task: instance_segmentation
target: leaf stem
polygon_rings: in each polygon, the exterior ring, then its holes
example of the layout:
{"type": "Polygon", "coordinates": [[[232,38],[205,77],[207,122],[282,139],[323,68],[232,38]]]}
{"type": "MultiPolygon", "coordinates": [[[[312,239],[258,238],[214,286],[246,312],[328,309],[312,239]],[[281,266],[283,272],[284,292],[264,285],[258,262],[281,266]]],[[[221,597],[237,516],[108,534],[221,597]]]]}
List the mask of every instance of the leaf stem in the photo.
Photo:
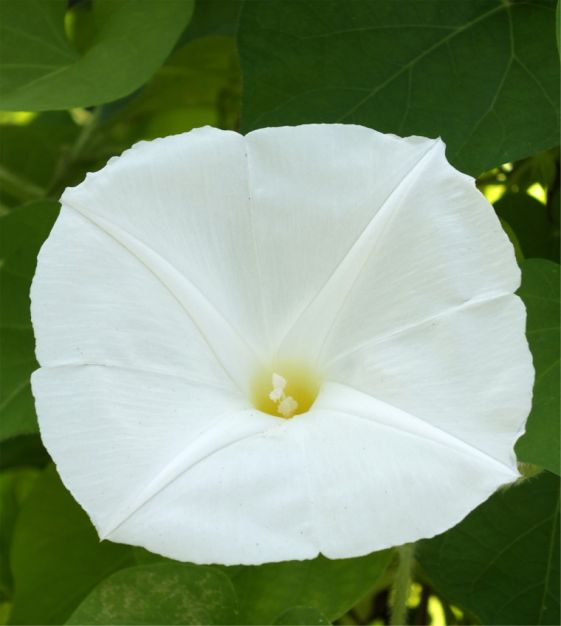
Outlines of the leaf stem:
{"type": "Polygon", "coordinates": [[[393,626],[404,626],[407,613],[407,602],[409,595],[412,579],[412,572],[414,548],[414,544],[406,544],[398,548],[398,554],[399,562],[393,585],[393,600],[390,624],[393,626]]]}

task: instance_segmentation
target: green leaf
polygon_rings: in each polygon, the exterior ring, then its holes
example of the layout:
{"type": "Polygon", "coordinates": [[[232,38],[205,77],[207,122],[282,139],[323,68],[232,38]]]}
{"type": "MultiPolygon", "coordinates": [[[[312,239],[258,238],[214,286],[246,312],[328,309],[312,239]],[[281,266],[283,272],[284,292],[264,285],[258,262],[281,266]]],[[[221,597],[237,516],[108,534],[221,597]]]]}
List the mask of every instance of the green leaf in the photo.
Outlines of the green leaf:
{"type": "Polygon", "coordinates": [[[174,559],[169,559],[158,554],[151,552],[144,548],[135,546],[132,549],[133,556],[136,564],[139,565],[147,565],[157,563],[175,563],[174,559]]]}
{"type": "Polygon", "coordinates": [[[316,609],[308,607],[294,607],[286,611],[274,621],[274,625],[305,625],[309,626],[322,625],[328,625],[330,622],[316,609]]]}
{"type": "Polygon", "coordinates": [[[237,122],[241,78],[234,39],[228,37],[213,36],[195,39],[176,51],[158,71],[142,92],[120,111],[119,119],[128,124],[134,122],[133,130],[141,132],[141,138],[148,139],[186,131],[207,124],[231,129],[237,122]]]}
{"type": "Polygon", "coordinates": [[[0,472],[0,602],[11,601],[12,591],[12,577],[9,559],[9,555],[14,525],[20,508],[37,478],[38,471],[30,468],[22,468],[15,470],[0,472]]]}
{"type": "Polygon", "coordinates": [[[549,190],[555,187],[556,179],[559,168],[559,147],[539,152],[529,157],[511,165],[512,169],[508,174],[504,182],[509,190],[516,192],[521,191],[526,191],[536,183],[549,190]]]}
{"type": "Polygon", "coordinates": [[[82,603],[66,623],[71,624],[110,624],[114,625],[143,624],[236,624],[237,610],[235,593],[229,578],[216,568],[179,563],[162,563],[128,568],[115,573],[99,584],[82,603]]]}
{"type": "Polygon", "coordinates": [[[555,38],[557,41],[557,49],[561,58],[561,42],[560,44],[561,38],[561,2],[558,0],[557,4],[557,8],[555,12],[555,38]]]}
{"type": "Polygon", "coordinates": [[[0,390],[0,441],[13,436],[37,432],[34,404],[30,389],[30,375],[37,367],[34,352],[35,346],[29,310],[29,291],[36,264],[36,257],[56,218],[58,211],[58,203],[43,201],[24,206],[0,218],[0,290],[2,294],[0,313],[0,348],[2,355],[0,362],[0,376],[2,383],[0,390]]]}
{"type": "MultiPolygon", "coordinates": [[[[85,20],[87,28],[77,28],[75,41],[71,42],[65,31],[66,0],[3,0],[0,4],[0,55],[2,62],[0,73],[1,108],[9,110],[43,110],[95,105],[125,96],[145,83],[166,58],[190,18],[193,8],[192,0],[167,0],[161,3],[150,0],[98,0],[75,7],[80,12],[78,26],[85,20]],[[87,32],[86,42],[79,40],[83,30],[87,32]]],[[[72,20],[69,20],[69,31],[72,36],[72,20]]]]}
{"type": "Polygon", "coordinates": [[[515,256],[517,263],[521,263],[524,259],[524,255],[520,243],[516,234],[508,222],[504,219],[500,217],[500,222],[502,227],[510,241],[513,246],[514,250],[515,256]]]}
{"type": "Polygon", "coordinates": [[[559,228],[550,217],[546,206],[525,193],[507,193],[495,205],[496,214],[508,223],[515,233],[525,258],[534,257],[543,257],[559,262],[559,228]]]}
{"type": "Polygon", "coordinates": [[[437,591],[459,606],[476,614],[483,624],[494,625],[514,624],[518,625],[559,624],[559,479],[544,471],[540,476],[496,493],[456,527],[433,539],[418,543],[417,556],[437,591]]]}
{"type": "Polygon", "coordinates": [[[232,579],[240,600],[240,624],[270,624],[285,611],[296,606],[310,607],[324,615],[327,620],[334,620],[341,616],[373,588],[378,578],[385,570],[391,558],[391,551],[382,551],[363,557],[351,559],[329,560],[322,556],[312,560],[299,562],[293,561],[255,566],[227,568],[232,579]]]}
{"type": "Polygon", "coordinates": [[[178,43],[178,47],[193,39],[210,35],[215,35],[236,36],[242,3],[242,0],[203,0],[196,3],[191,22],[181,37],[178,43]]]}
{"type": "Polygon", "coordinates": [[[42,443],[39,434],[33,435],[23,435],[11,438],[0,443],[0,469],[6,469],[23,466],[41,468],[45,468],[51,460],[47,452],[42,443]]]}
{"type": "Polygon", "coordinates": [[[44,196],[58,168],[62,162],[62,158],[76,139],[79,129],[67,112],[51,112],[38,115],[27,124],[4,124],[0,126],[0,181],[2,202],[14,206],[30,200],[37,200],[44,196]]]}
{"type": "Polygon", "coordinates": [[[517,442],[516,449],[518,460],[539,465],[559,475],[560,471],[560,426],[559,422],[560,408],[559,388],[560,372],[560,290],[559,283],[560,279],[559,264],[541,259],[527,259],[522,264],[522,284],[518,292],[527,307],[527,333],[536,371],[533,404],[526,428],[526,434],[517,442]]]}
{"type": "Polygon", "coordinates": [[[92,525],[84,512],[63,486],[52,466],[43,473],[21,510],[14,534],[11,560],[15,586],[14,608],[11,618],[12,624],[62,624],[92,588],[116,570],[134,564],[131,547],[105,542],[100,542],[92,525]]]}
{"type": "Polygon", "coordinates": [[[555,47],[553,0],[531,2],[474,2],[470,0],[400,0],[271,0],[267,2],[245,2],[240,19],[239,41],[244,87],[242,126],[245,131],[258,127],[315,122],[357,123],[401,135],[441,136],[448,145],[447,158],[460,169],[475,175],[494,166],[559,144],[559,62],[555,47]]]}

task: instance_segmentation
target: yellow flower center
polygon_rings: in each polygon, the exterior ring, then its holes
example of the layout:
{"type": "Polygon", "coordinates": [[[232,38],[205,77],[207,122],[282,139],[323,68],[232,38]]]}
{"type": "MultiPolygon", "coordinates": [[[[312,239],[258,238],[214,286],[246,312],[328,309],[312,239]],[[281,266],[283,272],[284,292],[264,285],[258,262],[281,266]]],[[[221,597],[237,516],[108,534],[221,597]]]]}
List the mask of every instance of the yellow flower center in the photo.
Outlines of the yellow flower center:
{"type": "Polygon", "coordinates": [[[276,362],[269,368],[260,369],[254,377],[251,388],[252,401],[256,409],[269,414],[286,419],[290,419],[295,415],[307,412],[313,404],[317,396],[320,385],[320,380],[313,370],[304,364],[287,362],[276,362]]]}

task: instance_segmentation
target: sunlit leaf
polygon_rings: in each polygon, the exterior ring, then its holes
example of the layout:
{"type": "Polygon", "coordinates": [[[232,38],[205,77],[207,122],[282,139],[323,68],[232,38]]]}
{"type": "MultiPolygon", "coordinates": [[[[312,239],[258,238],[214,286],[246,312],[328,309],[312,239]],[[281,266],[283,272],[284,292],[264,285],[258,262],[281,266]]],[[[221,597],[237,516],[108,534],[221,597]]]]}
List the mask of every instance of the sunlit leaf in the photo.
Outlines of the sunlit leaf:
{"type": "Polygon", "coordinates": [[[167,56],[190,18],[193,7],[192,0],[167,0],[163,2],[148,0],[95,0],[83,10],[91,11],[89,39],[84,46],[70,41],[65,30],[66,0],[3,0],[0,4],[0,55],[3,63],[0,72],[1,108],[9,110],[41,110],[88,106],[110,101],[126,95],[146,82],[167,56]]]}
{"type": "Polygon", "coordinates": [[[115,573],[100,583],[81,604],[66,623],[73,624],[127,625],[132,624],[236,624],[237,612],[235,592],[227,576],[215,568],[180,563],[166,562],[124,569],[115,573]]]}
{"type": "Polygon", "coordinates": [[[213,36],[194,39],[176,51],[158,71],[142,92],[120,111],[117,121],[130,127],[144,139],[179,133],[207,124],[224,128],[233,128],[237,123],[241,77],[234,40],[230,37],[213,36]]]}

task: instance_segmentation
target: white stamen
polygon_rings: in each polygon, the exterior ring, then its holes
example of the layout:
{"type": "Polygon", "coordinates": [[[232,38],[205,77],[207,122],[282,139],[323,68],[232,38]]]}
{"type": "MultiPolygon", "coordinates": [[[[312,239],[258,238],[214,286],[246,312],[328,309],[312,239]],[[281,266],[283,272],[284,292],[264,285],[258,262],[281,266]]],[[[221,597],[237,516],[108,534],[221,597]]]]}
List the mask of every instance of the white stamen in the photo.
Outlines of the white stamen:
{"type": "Polygon", "coordinates": [[[272,378],[272,383],[273,389],[268,396],[270,400],[278,404],[277,411],[285,418],[291,418],[298,407],[298,403],[290,396],[286,396],[284,390],[287,384],[287,380],[277,373],[273,373],[272,378]]]}
{"type": "Polygon", "coordinates": [[[277,373],[272,373],[272,382],[273,390],[270,392],[269,397],[273,402],[277,402],[283,398],[284,394],[284,389],[287,383],[286,379],[277,373]]]}
{"type": "Polygon", "coordinates": [[[276,387],[278,388],[274,388],[269,394],[269,398],[274,402],[278,402],[281,399],[284,394],[284,393],[283,389],[276,387]]]}
{"type": "Polygon", "coordinates": [[[281,401],[278,406],[278,412],[285,418],[291,418],[298,407],[298,403],[290,396],[286,397],[286,395],[281,401]]]}
{"type": "Polygon", "coordinates": [[[273,373],[272,376],[272,385],[274,390],[279,389],[283,390],[286,386],[287,382],[285,378],[277,373],[273,373]]]}

